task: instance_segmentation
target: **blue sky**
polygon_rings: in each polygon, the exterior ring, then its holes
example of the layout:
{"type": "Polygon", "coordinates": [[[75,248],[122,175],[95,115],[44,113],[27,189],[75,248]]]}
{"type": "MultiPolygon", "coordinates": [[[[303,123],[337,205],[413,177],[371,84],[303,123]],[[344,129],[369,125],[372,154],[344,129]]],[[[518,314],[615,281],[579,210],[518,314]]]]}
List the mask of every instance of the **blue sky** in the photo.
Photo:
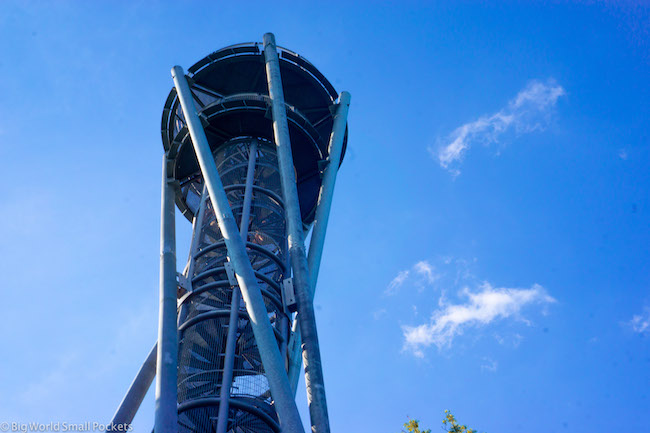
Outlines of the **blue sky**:
{"type": "MultiPolygon", "coordinates": [[[[451,409],[461,421],[484,432],[609,432],[624,425],[631,431],[648,431],[650,375],[650,154],[649,137],[650,7],[633,5],[447,2],[437,4],[410,2],[277,2],[28,2],[1,2],[0,155],[4,164],[0,209],[0,269],[5,322],[0,335],[0,421],[108,421],[157,335],[161,139],[159,118],[172,83],[169,70],[176,63],[186,68],[212,51],[235,42],[260,41],[264,32],[273,31],[279,43],[307,57],[341,90],[352,92],[349,146],[339,177],[315,301],[332,431],[398,432],[408,415],[437,431],[445,409],[451,409]]],[[[179,269],[184,266],[190,233],[189,222],[177,217],[179,269]]],[[[134,422],[135,431],[149,431],[153,423],[152,391],[134,422]]],[[[303,384],[297,400],[307,421],[303,384]]]]}

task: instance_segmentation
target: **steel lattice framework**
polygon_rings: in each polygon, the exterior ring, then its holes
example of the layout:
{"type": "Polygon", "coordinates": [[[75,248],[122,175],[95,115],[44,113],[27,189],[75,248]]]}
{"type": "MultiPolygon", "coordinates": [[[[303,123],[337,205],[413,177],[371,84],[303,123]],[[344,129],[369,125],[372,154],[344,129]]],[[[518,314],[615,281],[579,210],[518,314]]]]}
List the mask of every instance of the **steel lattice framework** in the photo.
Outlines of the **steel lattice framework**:
{"type": "MultiPolygon", "coordinates": [[[[235,352],[230,360],[225,357],[230,318],[233,306],[233,287],[226,272],[227,252],[210,200],[201,200],[196,219],[191,258],[188,267],[192,290],[182,298],[180,305],[178,390],[180,431],[212,431],[208,426],[216,423],[224,373],[230,361],[232,373],[228,395],[230,402],[228,431],[256,432],[279,431],[276,414],[271,405],[272,401],[269,386],[245,307],[236,301],[235,352]]],[[[217,149],[214,156],[235,219],[241,222],[244,214],[249,215],[246,237],[247,252],[264,298],[268,316],[278,341],[278,346],[285,357],[290,333],[288,315],[283,305],[281,289],[287,268],[286,227],[274,144],[254,138],[238,138],[225,143],[217,149]],[[252,195],[250,203],[245,203],[248,166],[253,163],[252,195]]]]}
{"type": "Polygon", "coordinates": [[[187,76],[178,65],[171,70],[175,85],[166,101],[162,121],[162,135],[164,148],[161,223],[161,282],[159,338],[113,418],[112,431],[122,430],[129,425],[156,373],[156,432],[219,433],[304,432],[294,399],[301,363],[304,359],[312,432],[330,433],[312,301],[337,171],[347,145],[347,116],[349,93],[337,94],[327,79],[310,63],[297,54],[276,46],[273,34],[264,35],[264,44],[254,43],[235,45],[216,51],[189,68],[187,76]],[[193,236],[187,264],[182,273],[176,273],[174,206],[192,223],[193,236]],[[303,237],[311,229],[312,233],[308,255],[303,237]]]}

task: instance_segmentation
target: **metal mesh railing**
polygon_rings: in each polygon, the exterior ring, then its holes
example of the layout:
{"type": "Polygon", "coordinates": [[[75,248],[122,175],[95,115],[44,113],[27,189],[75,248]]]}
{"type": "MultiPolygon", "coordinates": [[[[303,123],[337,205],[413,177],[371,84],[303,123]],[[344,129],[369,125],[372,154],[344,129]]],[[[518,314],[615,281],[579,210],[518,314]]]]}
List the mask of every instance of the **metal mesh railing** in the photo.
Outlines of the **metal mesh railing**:
{"type": "MultiPolygon", "coordinates": [[[[265,405],[260,405],[253,399],[239,398],[229,404],[228,419],[228,427],[227,431],[239,433],[279,433],[280,430],[272,407],[265,405]]],[[[179,424],[179,433],[208,432],[215,432],[218,421],[219,400],[210,398],[197,400],[189,404],[182,404],[179,408],[178,420],[179,424]]]]}
{"type": "MultiPolygon", "coordinates": [[[[233,379],[230,385],[228,432],[256,432],[277,431],[277,422],[269,387],[244,302],[241,300],[238,316],[234,359],[225,359],[226,346],[233,290],[226,273],[227,251],[210,202],[197,200],[197,219],[193,243],[196,247],[191,262],[191,293],[182,301],[183,321],[180,325],[178,393],[179,403],[179,428],[181,432],[212,432],[216,425],[224,368],[229,361],[233,366],[233,379]]],[[[247,251],[266,305],[267,311],[281,350],[285,354],[289,322],[282,305],[282,283],[285,276],[287,257],[286,229],[275,147],[272,143],[252,138],[234,139],[218,148],[214,156],[235,219],[240,223],[243,212],[246,179],[251,146],[255,139],[257,148],[252,199],[247,240],[247,251]]],[[[200,179],[195,179],[186,186],[196,194],[203,190],[200,179]]]]}

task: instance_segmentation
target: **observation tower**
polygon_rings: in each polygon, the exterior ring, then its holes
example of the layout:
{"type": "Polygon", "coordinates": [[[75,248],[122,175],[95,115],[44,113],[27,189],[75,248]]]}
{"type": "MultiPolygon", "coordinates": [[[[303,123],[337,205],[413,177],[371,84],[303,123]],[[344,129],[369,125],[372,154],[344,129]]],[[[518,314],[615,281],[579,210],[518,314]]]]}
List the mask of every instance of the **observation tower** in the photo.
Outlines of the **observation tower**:
{"type": "Polygon", "coordinates": [[[160,314],[158,339],[111,421],[112,431],[122,431],[129,426],[155,376],[156,382],[155,433],[302,432],[310,429],[302,426],[295,401],[296,386],[303,362],[312,432],[330,433],[313,299],[337,172],[346,149],[349,93],[338,94],[328,80],[309,62],[296,53],[276,46],[273,34],[266,33],[262,43],[237,44],[214,52],[184,71],[178,65],[171,69],[174,85],[166,101],[162,118],[163,163],[161,228],[160,314]],[[181,272],[176,270],[175,207],[191,222],[192,238],[187,264],[181,272]],[[311,229],[311,239],[307,249],[304,239],[311,229]]]}

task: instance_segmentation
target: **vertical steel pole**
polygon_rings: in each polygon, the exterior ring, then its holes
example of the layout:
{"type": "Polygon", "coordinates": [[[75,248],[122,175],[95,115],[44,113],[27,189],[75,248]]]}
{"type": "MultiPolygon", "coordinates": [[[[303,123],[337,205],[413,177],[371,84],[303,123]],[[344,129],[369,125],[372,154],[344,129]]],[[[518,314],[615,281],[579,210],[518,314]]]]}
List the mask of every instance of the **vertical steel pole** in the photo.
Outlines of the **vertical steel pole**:
{"type": "Polygon", "coordinates": [[[161,237],[160,278],[160,304],[157,361],[156,384],[155,429],[156,433],[170,433],[178,431],[177,412],[177,368],[178,346],[177,309],[177,283],[175,241],[175,194],[171,179],[167,175],[167,168],[168,162],[166,154],[163,159],[161,206],[161,237]]]}
{"type": "Polygon", "coordinates": [[[264,52],[269,93],[272,102],[273,128],[277,150],[283,196],[285,202],[290,260],[291,262],[302,336],[303,361],[305,365],[305,376],[312,431],[316,433],[329,433],[329,424],[322,368],[309,275],[307,260],[304,243],[304,234],[289,135],[279,63],[274,34],[267,32],[264,36],[264,52]]]}
{"type": "Polygon", "coordinates": [[[112,419],[106,431],[124,432],[129,431],[128,427],[131,423],[152,383],[156,373],[157,342],[153,347],[137,374],[124,397],[112,419]]]}
{"type": "MultiPolygon", "coordinates": [[[[199,234],[201,229],[200,225],[205,211],[208,193],[204,182],[202,193],[198,210],[194,217],[192,232],[192,238],[189,255],[189,263],[186,269],[187,273],[185,276],[190,287],[190,291],[193,290],[192,283],[192,278],[194,271],[195,262],[194,257],[198,251],[200,242],[200,238],[199,234]]],[[[187,303],[181,303],[178,309],[178,318],[177,323],[179,327],[185,320],[187,316],[187,303]]],[[[178,331],[178,340],[180,345],[182,331],[178,331]]]]}
{"type": "Polygon", "coordinates": [[[328,164],[324,170],[322,183],[319,195],[312,234],[309,247],[308,262],[312,286],[312,296],[314,291],[319,271],[333,196],[337,173],[341,161],[341,157],[347,122],[347,116],[351,97],[349,93],[344,91],[340,93],[339,102],[334,119],[333,127],[329,141],[329,151],[328,164]]]}
{"type": "Polygon", "coordinates": [[[285,433],[304,433],[298,410],[287,377],[285,368],[257,280],[235,221],[206,136],[199,119],[189,86],[181,66],[175,66],[172,70],[172,75],[181,105],[186,119],[197,158],[206,183],[218,223],[224,239],[230,260],[233,266],[250,319],[252,328],[282,427],[285,433]]]}
{"type": "Polygon", "coordinates": [[[190,261],[187,277],[190,282],[192,279],[195,263],[193,259],[198,251],[200,242],[200,238],[199,234],[201,229],[200,224],[202,223],[204,212],[205,214],[206,203],[208,196],[207,189],[204,181],[201,198],[198,210],[193,221],[193,228],[192,239],[190,247],[190,261]]]}
{"type": "Polygon", "coordinates": [[[248,232],[249,227],[254,179],[257,157],[257,151],[258,149],[257,140],[253,140],[249,152],[249,163],[247,169],[247,173],[243,206],[242,211],[242,217],[240,223],[240,233],[244,242],[247,242],[248,232]]]}
{"type": "Polygon", "coordinates": [[[290,385],[295,397],[297,391],[301,368],[302,366],[302,352],[301,354],[302,337],[299,324],[299,318],[297,314],[292,322],[291,335],[287,346],[289,353],[288,363],[289,361],[288,374],[290,385]]]}
{"type": "MultiPolygon", "coordinates": [[[[238,287],[234,287],[232,293],[226,348],[224,358],[224,366],[220,394],[220,400],[218,412],[218,420],[216,433],[225,433],[227,429],[230,391],[233,375],[236,340],[239,316],[240,300],[240,295],[238,287]]],[[[242,217],[240,223],[240,234],[244,242],[247,242],[250,216],[257,151],[257,142],[253,141],[250,146],[243,206],[242,211],[242,217]]]]}
{"type": "MultiPolygon", "coordinates": [[[[339,96],[339,101],[334,118],[333,127],[330,135],[328,149],[328,163],[324,171],[315,216],[308,254],[308,262],[310,277],[312,300],[315,292],[323,250],[338,168],[340,164],[347,122],[347,118],[351,97],[350,93],[343,91],[339,96]]],[[[293,332],[289,342],[290,356],[289,379],[295,394],[300,373],[301,361],[299,354],[301,343],[301,334],[297,319],[293,326],[293,332]]]]}

